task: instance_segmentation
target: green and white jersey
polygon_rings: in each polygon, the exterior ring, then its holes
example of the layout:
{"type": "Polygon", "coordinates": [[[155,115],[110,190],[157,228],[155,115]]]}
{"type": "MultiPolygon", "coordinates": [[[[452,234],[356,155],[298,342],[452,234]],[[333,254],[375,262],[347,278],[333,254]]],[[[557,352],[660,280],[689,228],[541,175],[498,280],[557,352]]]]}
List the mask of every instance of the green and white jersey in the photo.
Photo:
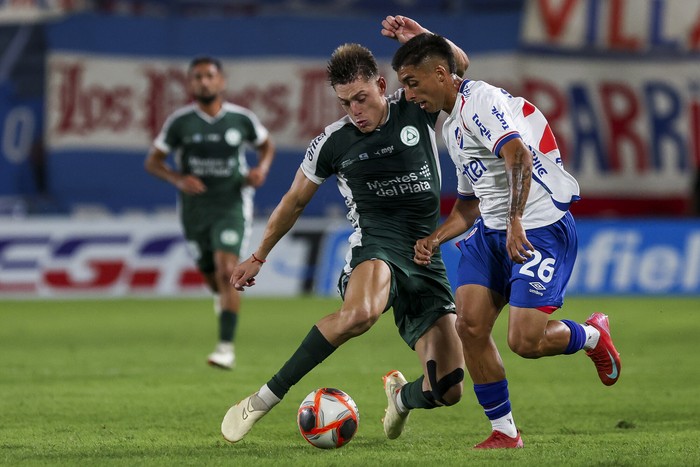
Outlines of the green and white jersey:
{"type": "Polygon", "coordinates": [[[416,240],[432,233],[439,220],[439,210],[441,175],[434,128],[438,114],[427,113],[416,104],[406,101],[403,88],[388,97],[389,108],[387,121],[370,134],[362,133],[347,116],[326,127],[323,133],[314,139],[308,147],[301,168],[306,177],[316,184],[320,184],[331,175],[336,174],[338,187],[348,209],[347,216],[355,230],[350,238],[351,250],[346,269],[351,269],[364,259],[376,257],[401,265],[412,264],[413,248],[416,240]]]}
{"type": "Polygon", "coordinates": [[[245,150],[247,146],[257,147],[267,139],[268,131],[260,122],[254,113],[243,107],[225,101],[218,115],[212,117],[201,111],[197,105],[193,104],[180,108],[168,117],[154,142],[154,146],[166,154],[175,151],[175,160],[180,173],[194,175],[200,178],[207,187],[206,193],[198,195],[188,195],[180,192],[180,206],[183,222],[203,222],[208,219],[228,212],[232,209],[240,209],[240,204],[252,195],[252,189],[248,189],[251,194],[245,195],[245,177],[249,170],[245,157],[245,150]]]}

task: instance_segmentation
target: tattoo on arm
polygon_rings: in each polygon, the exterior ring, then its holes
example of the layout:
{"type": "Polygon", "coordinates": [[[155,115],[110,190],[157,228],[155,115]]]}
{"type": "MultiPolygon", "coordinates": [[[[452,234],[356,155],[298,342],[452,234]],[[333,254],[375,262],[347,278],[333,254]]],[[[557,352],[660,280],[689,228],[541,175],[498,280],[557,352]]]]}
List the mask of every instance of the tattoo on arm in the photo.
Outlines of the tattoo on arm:
{"type": "Polygon", "coordinates": [[[510,187],[507,224],[509,224],[514,217],[522,217],[529,193],[532,175],[532,165],[525,162],[524,159],[528,155],[519,148],[514,156],[511,166],[507,171],[507,176],[510,187]]]}

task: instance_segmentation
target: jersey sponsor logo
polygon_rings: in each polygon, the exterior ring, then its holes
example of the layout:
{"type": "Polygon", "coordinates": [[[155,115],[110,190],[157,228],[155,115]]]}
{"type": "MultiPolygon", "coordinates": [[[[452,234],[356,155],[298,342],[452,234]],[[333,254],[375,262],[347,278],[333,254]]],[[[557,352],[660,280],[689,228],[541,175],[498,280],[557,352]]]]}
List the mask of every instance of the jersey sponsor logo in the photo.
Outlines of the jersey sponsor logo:
{"type": "Polygon", "coordinates": [[[533,168],[538,177],[542,177],[548,174],[548,172],[544,166],[537,153],[532,146],[528,145],[533,157],[533,168]]]}
{"type": "Polygon", "coordinates": [[[397,176],[389,179],[377,180],[366,182],[367,189],[374,191],[377,196],[382,197],[391,197],[423,192],[431,190],[431,184],[429,180],[423,180],[430,177],[430,170],[425,166],[417,173],[413,172],[401,176],[397,176]]]}
{"type": "Polygon", "coordinates": [[[420,135],[416,127],[408,125],[402,129],[400,134],[400,138],[403,143],[408,146],[413,146],[417,145],[420,140],[420,135]]]}
{"type": "Polygon", "coordinates": [[[419,172],[419,175],[423,176],[421,177],[429,178],[431,177],[431,173],[429,165],[426,162],[421,168],[419,172]]]}
{"type": "Polygon", "coordinates": [[[481,136],[485,137],[490,141],[492,140],[491,131],[481,122],[479,117],[477,113],[475,113],[472,118],[472,119],[479,129],[480,131],[481,136]]]}
{"type": "Polygon", "coordinates": [[[204,133],[206,134],[198,133],[193,133],[188,140],[187,136],[183,137],[185,142],[191,141],[193,143],[203,143],[201,142],[217,143],[221,141],[221,135],[218,133],[204,133]]]}
{"type": "Polygon", "coordinates": [[[315,151],[319,144],[325,137],[325,133],[322,133],[314,139],[309,145],[306,152],[305,156],[309,161],[313,161],[315,151]]]}
{"type": "Polygon", "coordinates": [[[226,142],[231,146],[239,146],[242,140],[242,136],[239,130],[233,128],[229,128],[225,133],[224,137],[226,142]]]}
{"type": "Polygon", "coordinates": [[[503,130],[508,130],[509,126],[504,117],[504,111],[500,111],[495,107],[497,106],[493,106],[491,112],[499,121],[501,124],[503,130]]]}
{"type": "Polygon", "coordinates": [[[389,155],[393,153],[394,151],[394,147],[393,145],[391,146],[385,147],[378,150],[374,152],[374,155],[380,156],[389,155]]]}
{"type": "Polygon", "coordinates": [[[221,159],[203,158],[195,156],[188,157],[188,163],[191,173],[199,177],[227,177],[231,176],[237,165],[237,161],[235,158],[221,159]]]}
{"type": "Polygon", "coordinates": [[[473,159],[466,164],[462,164],[463,166],[462,174],[467,176],[474,185],[488,170],[484,163],[479,159],[473,159]]]}

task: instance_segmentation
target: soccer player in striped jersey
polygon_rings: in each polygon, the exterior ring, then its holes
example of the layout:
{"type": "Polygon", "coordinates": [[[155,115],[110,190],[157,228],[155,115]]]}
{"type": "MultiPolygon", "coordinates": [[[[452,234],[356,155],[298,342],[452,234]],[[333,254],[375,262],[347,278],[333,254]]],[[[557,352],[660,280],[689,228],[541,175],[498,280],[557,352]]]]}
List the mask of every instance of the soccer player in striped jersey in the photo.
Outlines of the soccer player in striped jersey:
{"type": "Polygon", "coordinates": [[[235,364],[234,341],[241,301],[239,292],[228,283],[230,276],[249,237],[252,223],[254,190],[264,183],[274,157],[275,147],[268,131],[252,111],[224,100],[225,80],[219,59],[204,56],[193,59],[188,69],[188,84],[195,102],[177,110],[167,118],[145,161],[145,169],[153,175],[171,183],[179,190],[179,214],[189,249],[214,296],[214,305],[219,323],[219,342],[206,361],[212,366],[230,370],[235,364]],[[255,149],[257,156],[257,166],[249,167],[244,153],[248,147],[255,149]],[[175,151],[176,169],[167,164],[167,156],[175,151]]]}
{"type": "Polygon", "coordinates": [[[409,100],[428,112],[444,111],[448,114],[442,134],[457,170],[458,182],[458,199],[451,214],[440,227],[415,244],[415,262],[429,266],[441,243],[471,230],[458,244],[461,254],[456,284],[457,328],[461,338],[467,367],[477,397],[492,425],[492,435],[475,448],[515,448],[524,446],[512,415],[505,369],[490,332],[504,305],[509,304],[508,345],[517,354],[528,359],[585,351],[593,361],[602,382],[612,386],[620,376],[620,359],[610,337],[607,315],[594,312],[584,324],[550,318],[561,306],[577,253],[577,239],[574,219],[567,208],[579,198],[579,183],[564,169],[555,138],[543,114],[528,101],[482,81],[473,81],[456,76],[452,46],[442,37],[432,34],[421,34],[406,42],[395,53],[392,64],[409,100]]]}

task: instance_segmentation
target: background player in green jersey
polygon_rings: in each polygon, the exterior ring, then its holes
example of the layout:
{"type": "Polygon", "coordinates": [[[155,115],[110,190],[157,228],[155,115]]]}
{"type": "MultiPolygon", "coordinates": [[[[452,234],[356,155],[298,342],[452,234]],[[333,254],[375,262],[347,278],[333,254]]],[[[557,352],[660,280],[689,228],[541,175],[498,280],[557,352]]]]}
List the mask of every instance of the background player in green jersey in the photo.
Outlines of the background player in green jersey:
{"type": "MultiPolygon", "coordinates": [[[[260,243],[253,255],[235,269],[231,282],[239,290],[252,286],[268,254],[294,224],[323,181],[334,174],[349,211],[347,216],[355,229],[350,239],[350,256],[338,282],[343,302],[340,309],[317,322],[288,361],[260,390],[230,408],[222,422],[222,433],[229,442],[237,442],[248,433],[256,422],[281,400],[291,387],[344,343],[370,329],[386,310],[392,307],[400,336],[417,353],[423,368],[423,376],[409,383],[399,371],[392,370],[383,378],[388,405],[384,419],[384,432],[391,440],[401,434],[410,409],[453,405],[461,399],[464,364],[460,342],[455,330],[454,302],[442,260],[438,259],[425,269],[413,263],[415,241],[433,230],[439,221],[440,171],[434,129],[438,114],[427,112],[406,100],[402,89],[386,97],[386,79],[379,75],[377,63],[369,50],[357,44],[346,44],[337,48],[327,65],[329,81],[347,115],[326,127],[324,132],[312,141],[290,188],[271,215],[260,243]]],[[[391,16],[383,21],[383,35],[404,41],[427,30],[411,19],[391,16]]],[[[464,72],[468,64],[467,55],[453,44],[460,72],[464,72]]]]}
{"type": "Polygon", "coordinates": [[[240,294],[228,281],[248,240],[252,219],[252,205],[254,190],[264,183],[274,157],[274,145],[268,131],[251,111],[224,100],[225,80],[220,60],[210,57],[199,57],[192,60],[188,69],[188,83],[194,102],[176,111],[168,117],[145,161],[145,169],[155,176],[171,183],[179,190],[179,210],[185,237],[210,290],[215,294],[215,307],[219,320],[219,343],[207,359],[210,365],[226,369],[232,368],[235,361],[233,344],[240,305],[240,294]],[[244,150],[250,146],[256,149],[258,162],[255,167],[248,167],[244,150]],[[171,168],[166,159],[171,152],[176,152],[177,169],[171,168]]]}

